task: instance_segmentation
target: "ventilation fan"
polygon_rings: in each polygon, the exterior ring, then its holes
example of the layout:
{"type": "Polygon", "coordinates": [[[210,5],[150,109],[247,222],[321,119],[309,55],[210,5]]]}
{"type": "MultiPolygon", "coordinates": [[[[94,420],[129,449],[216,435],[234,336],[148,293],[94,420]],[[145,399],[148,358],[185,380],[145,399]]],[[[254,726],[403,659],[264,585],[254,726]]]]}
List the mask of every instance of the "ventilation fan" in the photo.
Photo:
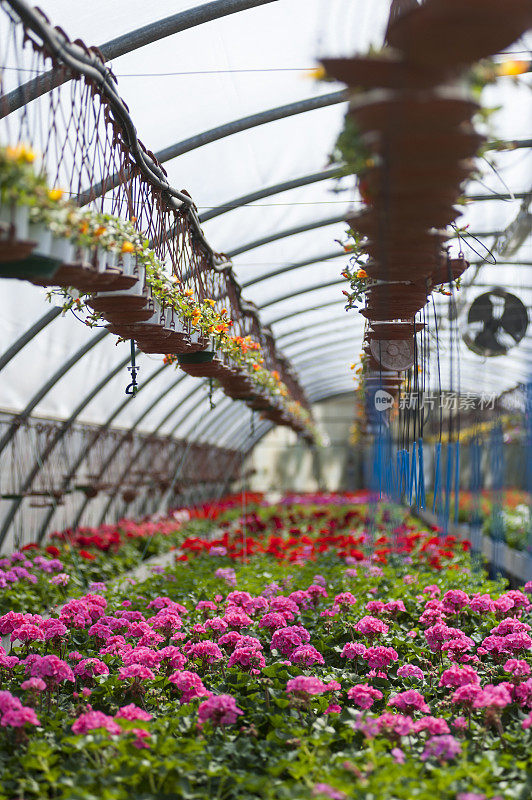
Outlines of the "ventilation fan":
{"type": "Polygon", "coordinates": [[[468,348],[479,355],[487,357],[503,355],[510,349],[521,341],[525,335],[528,325],[528,316],[527,309],[520,299],[501,288],[496,287],[476,298],[470,307],[467,319],[467,326],[463,338],[468,348]]]}

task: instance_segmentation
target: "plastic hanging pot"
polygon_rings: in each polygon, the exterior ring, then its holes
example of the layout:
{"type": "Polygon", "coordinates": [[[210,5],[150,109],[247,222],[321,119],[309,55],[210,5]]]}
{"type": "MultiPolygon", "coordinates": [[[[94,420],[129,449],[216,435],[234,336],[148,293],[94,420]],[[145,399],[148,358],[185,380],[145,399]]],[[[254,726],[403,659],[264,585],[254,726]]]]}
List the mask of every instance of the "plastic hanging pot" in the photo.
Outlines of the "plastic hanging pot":
{"type": "Polygon", "coordinates": [[[191,353],[178,354],[178,361],[181,366],[196,365],[204,364],[212,362],[215,355],[214,351],[205,350],[203,351],[198,351],[191,353]]]}
{"type": "Polygon", "coordinates": [[[35,277],[46,284],[48,278],[52,284],[52,278],[57,271],[61,262],[56,259],[36,253],[33,253],[25,258],[0,262],[0,277],[32,280],[35,277]]]}

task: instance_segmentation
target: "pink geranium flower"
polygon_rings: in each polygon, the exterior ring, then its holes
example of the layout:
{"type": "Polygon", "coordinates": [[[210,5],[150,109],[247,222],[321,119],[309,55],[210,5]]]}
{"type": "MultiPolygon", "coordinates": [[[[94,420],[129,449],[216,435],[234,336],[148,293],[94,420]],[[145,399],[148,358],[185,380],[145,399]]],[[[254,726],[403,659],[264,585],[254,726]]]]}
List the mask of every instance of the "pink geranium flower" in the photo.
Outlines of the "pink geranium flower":
{"type": "Polygon", "coordinates": [[[214,725],[232,724],[236,723],[238,716],[243,714],[243,711],[237,707],[235,700],[231,695],[223,694],[218,696],[213,695],[199,705],[198,710],[198,717],[201,724],[209,720],[214,725]]]}

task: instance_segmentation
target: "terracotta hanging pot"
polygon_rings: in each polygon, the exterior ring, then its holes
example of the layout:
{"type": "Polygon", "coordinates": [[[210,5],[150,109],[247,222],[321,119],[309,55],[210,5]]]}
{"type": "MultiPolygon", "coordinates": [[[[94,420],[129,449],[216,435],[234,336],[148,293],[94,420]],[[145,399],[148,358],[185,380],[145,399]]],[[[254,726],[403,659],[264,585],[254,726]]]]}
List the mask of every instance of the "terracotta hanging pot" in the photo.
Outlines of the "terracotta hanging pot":
{"type": "Polygon", "coordinates": [[[419,165],[423,163],[439,164],[443,167],[450,166],[461,160],[474,157],[485,140],[483,136],[475,132],[468,125],[449,132],[439,131],[425,134],[416,132],[391,134],[386,137],[376,136],[368,133],[362,137],[363,141],[375,155],[385,158],[387,163],[413,163],[419,165]]]}
{"type": "Polygon", "coordinates": [[[455,71],[461,66],[473,63],[503,50],[509,46],[532,26],[532,12],[529,0],[506,0],[502,3],[495,0],[429,0],[420,7],[402,15],[389,26],[387,40],[392,47],[404,53],[409,63],[455,71]],[[481,26],[482,35],[476,35],[481,26]]]}
{"type": "Polygon", "coordinates": [[[455,128],[472,117],[478,110],[478,104],[461,96],[454,90],[433,89],[428,91],[416,92],[381,90],[369,91],[351,101],[348,114],[362,131],[376,131],[395,134],[403,131],[430,132],[455,128]]]}
{"type": "Polygon", "coordinates": [[[356,88],[363,87],[369,89],[376,88],[405,89],[420,89],[429,88],[442,82],[445,73],[436,68],[430,70],[420,69],[408,64],[396,57],[383,58],[375,57],[330,58],[320,59],[329,77],[334,78],[350,87],[356,88]]]}
{"type": "Polygon", "coordinates": [[[369,340],[382,340],[405,339],[410,337],[425,329],[425,323],[416,323],[412,320],[406,320],[402,322],[390,323],[382,323],[373,325],[369,333],[369,340]]]}
{"type": "Polygon", "coordinates": [[[94,296],[86,302],[96,311],[112,314],[118,312],[135,309],[139,310],[145,308],[148,302],[147,296],[143,294],[102,293],[94,296]]]}
{"type": "Polygon", "coordinates": [[[462,276],[462,275],[471,264],[462,257],[455,259],[449,259],[431,273],[431,280],[433,285],[438,285],[456,280],[462,276]]]}

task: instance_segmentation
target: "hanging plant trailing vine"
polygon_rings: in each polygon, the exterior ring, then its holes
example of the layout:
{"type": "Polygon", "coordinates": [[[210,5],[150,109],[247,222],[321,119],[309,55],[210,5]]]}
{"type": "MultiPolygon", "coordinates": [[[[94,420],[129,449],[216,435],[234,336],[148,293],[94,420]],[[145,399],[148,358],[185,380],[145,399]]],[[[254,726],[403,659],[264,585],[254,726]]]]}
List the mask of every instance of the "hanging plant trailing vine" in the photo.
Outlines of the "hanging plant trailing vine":
{"type": "MultiPolygon", "coordinates": [[[[30,223],[46,227],[57,238],[68,240],[78,248],[91,251],[100,248],[120,258],[134,258],[138,267],[144,268],[147,286],[163,308],[173,308],[181,322],[189,324],[191,329],[211,338],[214,347],[245,373],[260,393],[265,393],[315,439],[317,434],[309,412],[291,397],[287,387],[276,370],[271,371],[266,367],[260,344],[249,337],[230,334],[233,323],[226,308],[217,309],[215,301],[209,297],[198,302],[192,289],[183,289],[178,278],[169,272],[149,244],[149,240],[135,229],[134,220],[126,220],[88,208],[80,208],[64,197],[64,192],[58,188],[49,188],[44,171],[35,170],[36,155],[30,147],[19,144],[0,148],[0,207],[9,213],[12,208],[27,207],[30,223]]],[[[51,288],[47,294],[48,300],[59,299],[64,312],[84,313],[83,322],[90,327],[101,324],[104,320],[103,314],[94,311],[87,305],[91,292],[80,292],[67,287],[51,288]]],[[[164,357],[167,363],[177,362],[177,356],[169,355],[164,357]]]]}

